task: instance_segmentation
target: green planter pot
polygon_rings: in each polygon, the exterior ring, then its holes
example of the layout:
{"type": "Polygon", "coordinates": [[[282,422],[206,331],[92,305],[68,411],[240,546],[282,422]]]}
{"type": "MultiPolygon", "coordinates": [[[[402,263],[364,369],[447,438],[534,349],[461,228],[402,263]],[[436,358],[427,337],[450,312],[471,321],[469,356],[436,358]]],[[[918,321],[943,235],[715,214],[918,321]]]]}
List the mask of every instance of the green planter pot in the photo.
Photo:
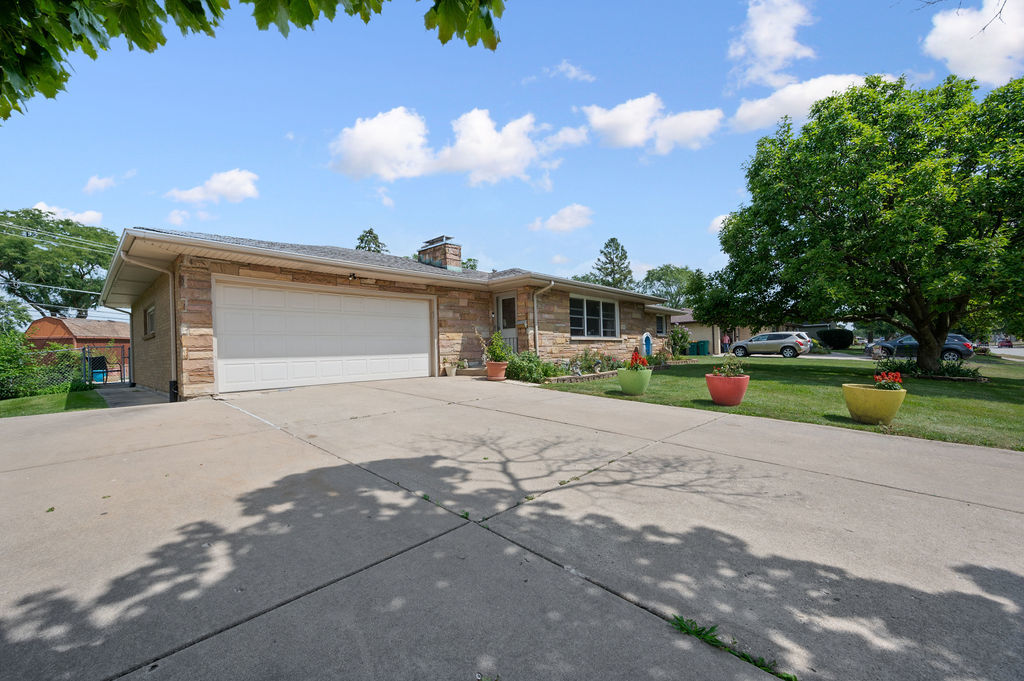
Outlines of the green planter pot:
{"type": "Polygon", "coordinates": [[[853,384],[843,384],[842,388],[846,405],[852,419],[862,423],[874,425],[887,425],[891,423],[903,402],[906,395],[906,390],[881,390],[869,385],[853,384]]]}
{"type": "Polygon", "coordinates": [[[620,387],[622,392],[628,395],[642,395],[646,390],[650,381],[652,373],[651,369],[632,370],[619,368],[617,371],[620,387]]]}

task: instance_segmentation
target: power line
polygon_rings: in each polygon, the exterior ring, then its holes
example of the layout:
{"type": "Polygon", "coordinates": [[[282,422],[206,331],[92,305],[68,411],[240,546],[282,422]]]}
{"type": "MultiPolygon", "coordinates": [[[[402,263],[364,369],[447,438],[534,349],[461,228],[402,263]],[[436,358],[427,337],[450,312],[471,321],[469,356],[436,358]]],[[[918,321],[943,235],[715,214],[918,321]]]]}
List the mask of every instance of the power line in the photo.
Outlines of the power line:
{"type": "Polygon", "coordinates": [[[69,234],[62,234],[9,222],[4,221],[0,221],[0,226],[11,228],[21,231],[28,231],[44,235],[51,238],[55,238],[84,243],[84,244],[101,247],[107,249],[116,250],[116,246],[69,234]]]}
{"type": "Polygon", "coordinates": [[[56,286],[34,283],[30,283],[18,281],[5,281],[3,285],[12,286],[25,286],[40,287],[57,290],[95,295],[100,295],[100,292],[88,291],[56,286]]]}
{"type": "Polygon", "coordinates": [[[82,243],[62,243],[56,240],[61,237],[49,238],[40,237],[9,231],[10,229],[0,224],[0,232],[10,236],[23,238],[58,247],[75,248],[97,252],[106,255],[113,255],[116,251],[116,247],[108,247],[104,245],[86,245],[82,243]]]}
{"type": "Polygon", "coordinates": [[[95,307],[83,308],[57,304],[41,303],[33,301],[25,300],[26,303],[39,307],[55,309],[64,309],[80,311],[95,311],[99,309],[95,307]]]}

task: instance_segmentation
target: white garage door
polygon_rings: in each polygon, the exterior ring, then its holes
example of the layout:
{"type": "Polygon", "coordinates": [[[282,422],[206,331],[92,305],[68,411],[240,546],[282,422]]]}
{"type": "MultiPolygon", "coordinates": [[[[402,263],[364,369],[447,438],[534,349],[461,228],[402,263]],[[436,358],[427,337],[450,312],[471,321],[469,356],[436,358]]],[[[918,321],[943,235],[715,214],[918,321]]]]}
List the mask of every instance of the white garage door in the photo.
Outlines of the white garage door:
{"type": "Polygon", "coordinates": [[[219,391],[224,392],[382,379],[428,376],[431,338],[429,304],[426,300],[327,293],[272,286],[218,283],[215,289],[214,331],[216,339],[216,370],[219,391]]]}

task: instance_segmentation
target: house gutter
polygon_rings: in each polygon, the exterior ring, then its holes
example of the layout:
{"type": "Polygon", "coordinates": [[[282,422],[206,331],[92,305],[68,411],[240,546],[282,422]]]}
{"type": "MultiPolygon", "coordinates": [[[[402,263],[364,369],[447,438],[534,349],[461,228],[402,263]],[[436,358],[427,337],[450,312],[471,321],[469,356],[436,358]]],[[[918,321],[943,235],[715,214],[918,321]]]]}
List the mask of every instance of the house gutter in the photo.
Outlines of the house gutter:
{"type": "Polygon", "coordinates": [[[545,288],[535,291],[533,295],[534,338],[535,348],[535,352],[539,357],[539,322],[537,304],[537,300],[538,296],[546,292],[555,286],[554,280],[552,280],[545,288]]]}
{"type": "MultiPolygon", "coordinates": [[[[170,355],[171,361],[171,377],[168,392],[170,402],[178,402],[177,359],[177,326],[174,290],[174,276],[172,271],[131,257],[122,251],[119,255],[123,261],[130,264],[167,274],[169,279],[168,289],[169,293],[169,312],[171,319],[170,355]]],[[[134,361],[134,351],[131,357],[134,361]]]]}

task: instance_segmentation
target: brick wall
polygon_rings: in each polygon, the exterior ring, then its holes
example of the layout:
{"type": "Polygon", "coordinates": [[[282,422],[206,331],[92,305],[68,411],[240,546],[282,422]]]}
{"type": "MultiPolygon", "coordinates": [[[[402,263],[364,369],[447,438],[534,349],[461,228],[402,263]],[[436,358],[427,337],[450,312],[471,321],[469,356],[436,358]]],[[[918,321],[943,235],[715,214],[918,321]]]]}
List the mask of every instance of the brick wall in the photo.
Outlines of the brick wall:
{"type": "Polygon", "coordinates": [[[337,287],[339,292],[358,291],[369,294],[377,291],[436,296],[439,352],[437,372],[443,359],[466,359],[479,362],[482,353],[475,331],[487,337],[491,335],[493,298],[490,292],[464,290],[432,285],[396,282],[370,278],[360,278],[349,281],[348,276],[252,264],[243,264],[182,255],[175,264],[178,287],[177,302],[181,350],[179,354],[179,388],[182,399],[211,394],[215,391],[211,289],[213,275],[222,274],[274,281],[312,284],[337,287]]]}
{"type": "Polygon", "coordinates": [[[645,312],[645,306],[641,303],[619,302],[620,338],[615,340],[572,340],[570,334],[569,311],[569,292],[553,290],[542,294],[538,300],[538,307],[540,346],[539,355],[545,359],[569,359],[580,354],[588,347],[591,351],[609,355],[619,359],[628,359],[634,348],[641,346],[641,338],[646,331],[651,334],[655,353],[664,348],[666,339],[656,336],[656,315],[645,312]]]}
{"type": "Polygon", "coordinates": [[[171,361],[170,357],[172,333],[168,287],[169,276],[161,274],[151,287],[138,298],[131,310],[131,351],[133,355],[133,379],[137,384],[166,393],[171,376],[171,361]],[[155,305],[156,317],[155,333],[149,337],[143,337],[145,309],[155,305]]]}

